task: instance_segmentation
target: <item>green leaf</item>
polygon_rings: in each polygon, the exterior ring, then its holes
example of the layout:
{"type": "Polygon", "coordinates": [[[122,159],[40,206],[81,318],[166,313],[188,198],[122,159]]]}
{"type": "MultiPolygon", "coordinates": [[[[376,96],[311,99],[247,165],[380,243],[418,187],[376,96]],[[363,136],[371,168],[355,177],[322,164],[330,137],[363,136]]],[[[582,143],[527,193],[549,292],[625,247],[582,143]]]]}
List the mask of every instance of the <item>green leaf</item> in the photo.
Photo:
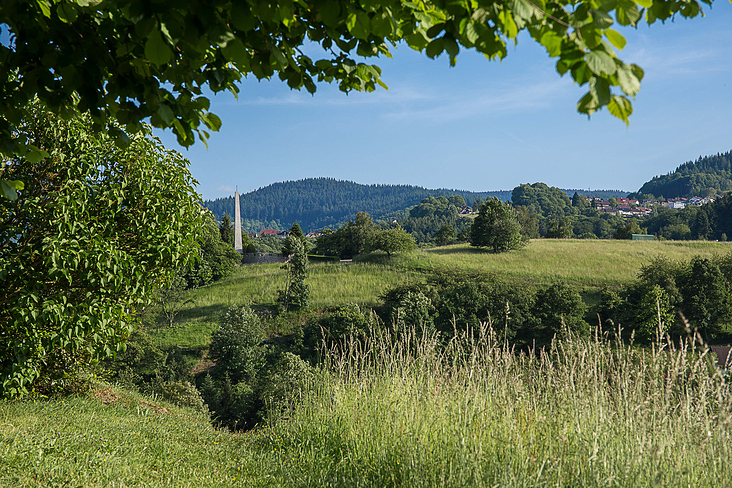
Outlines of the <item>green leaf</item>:
{"type": "Polygon", "coordinates": [[[635,64],[630,64],[630,68],[632,72],[636,77],[641,82],[644,76],[644,70],[639,66],[635,64]]]}
{"type": "Polygon", "coordinates": [[[427,47],[426,52],[427,56],[433,59],[440,55],[444,49],[444,37],[440,37],[442,38],[438,38],[431,40],[427,47]]]}
{"type": "Polygon", "coordinates": [[[636,4],[630,0],[620,0],[616,9],[616,19],[620,25],[630,25],[635,26],[642,15],[636,4]]]}
{"type": "Polygon", "coordinates": [[[49,153],[45,151],[36,148],[32,148],[29,152],[25,154],[24,158],[29,162],[33,164],[38,163],[42,159],[49,156],[49,153]]]}
{"type": "Polygon", "coordinates": [[[379,37],[387,37],[391,35],[393,31],[393,24],[391,19],[387,12],[382,12],[381,14],[377,14],[372,17],[370,23],[371,30],[373,34],[379,37]]]}
{"type": "Polygon", "coordinates": [[[474,22],[470,21],[465,25],[464,36],[471,44],[475,44],[478,39],[479,39],[480,35],[476,26],[474,22]]]}
{"type": "Polygon", "coordinates": [[[163,39],[160,30],[156,28],[152,31],[145,44],[145,55],[154,65],[159,66],[165,65],[173,59],[173,55],[170,48],[163,39]]]}
{"type": "Polygon", "coordinates": [[[95,7],[101,4],[103,0],[74,0],[75,3],[82,7],[95,7]]]}
{"type": "Polygon", "coordinates": [[[651,0],[635,0],[635,3],[645,8],[651,8],[653,4],[653,1],[651,0]]]}
{"type": "Polygon", "coordinates": [[[622,96],[613,95],[611,100],[607,106],[610,113],[616,117],[624,121],[628,126],[629,122],[629,117],[633,111],[631,102],[626,98],[622,96]]]}
{"type": "MultiPolygon", "coordinates": [[[[116,146],[122,149],[128,148],[131,142],[129,136],[125,132],[120,129],[116,127],[110,128],[108,133],[112,137],[114,141],[116,146]]],[[[174,122],[178,120],[174,119],[174,122]]]]}
{"type": "Polygon", "coordinates": [[[158,115],[165,124],[166,126],[170,126],[175,116],[171,109],[168,105],[163,103],[158,106],[157,113],[158,115]]]}
{"type": "Polygon", "coordinates": [[[238,65],[242,69],[248,69],[250,65],[251,57],[248,51],[240,40],[238,38],[230,42],[221,50],[226,59],[238,65]]]}
{"type": "Polygon", "coordinates": [[[216,115],[212,113],[207,113],[204,117],[204,121],[209,128],[214,131],[219,131],[222,124],[220,118],[216,115]]]}
{"type": "Polygon", "coordinates": [[[288,60],[282,52],[276,45],[272,44],[270,48],[272,54],[275,58],[281,69],[285,69],[288,65],[288,60]]]}
{"type": "Polygon", "coordinates": [[[459,47],[455,39],[451,36],[446,34],[443,38],[443,42],[445,51],[449,54],[451,58],[455,58],[459,52],[459,47]]]}
{"type": "Polygon", "coordinates": [[[508,0],[507,4],[512,12],[518,17],[525,20],[529,20],[537,14],[537,12],[533,6],[529,3],[524,0],[508,0]]]}
{"type": "Polygon", "coordinates": [[[598,108],[607,105],[611,99],[611,95],[609,83],[606,79],[600,78],[593,78],[590,82],[590,93],[598,108]]]}
{"type": "Polygon", "coordinates": [[[18,197],[17,190],[21,190],[24,189],[24,182],[17,180],[0,180],[0,186],[2,190],[3,195],[10,200],[15,201],[18,197]]]}
{"type": "Polygon", "coordinates": [[[561,36],[555,32],[551,30],[547,30],[540,38],[540,42],[546,49],[548,53],[551,57],[555,57],[561,55],[561,45],[563,40],[561,36]]]}
{"type": "Polygon", "coordinates": [[[78,17],[78,13],[75,6],[73,4],[65,3],[59,3],[56,8],[56,13],[59,19],[60,20],[65,23],[73,23],[78,17]]]}
{"type": "Polygon", "coordinates": [[[499,12],[498,16],[503,26],[503,32],[510,40],[516,37],[518,33],[518,27],[516,24],[510,11],[504,9],[499,12]]]}
{"type": "Polygon", "coordinates": [[[346,25],[350,33],[358,39],[366,40],[368,38],[369,16],[362,12],[350,12],[346,21],[346,25]]]}
{"type": "Polygon", "coordinates": [[[614,58],[603,50],[594,50],[587,53],[585,57],[586,62],[591,71],[597,75],[611,75],[616,72],[617,68],[614,58]]]}
{"type": "Polygon", "coordinates": [[[632,68],[622,64],[618,69],[617,73],[619,85],[625,94],[631,96],[635,96],[640,89],[640,81],[633,72],[632,68]]]}
{"type": "Polygon", "coordinates": [[[433,39],[437,37],[445,28],[445,24],[443,23],[439,23],[430,27],[426,32],[428,38],[433,39]]]}
{"type": "Polygon", "coordinates": [[[597,9],[593,9],[592,12],[594,26],[595,25],[600,28],[606,28],[612,25],[614,22],[611,16],[606,12],[602,10],[597,9]]]}
{"type": "Polygon", "coordinates": [[[320,14],[321,18],[326,24],[331,25],[337,25],[340,21],[341,7],[339,3],[331,0],[331,1],[324,1],[320,7],[320,14]]]}
{"type": "Polygon", "coordinates": [[[51,5],[47,2],[44,0],[37,0],[37,4],[41,10],[42,14],[47,18],[51,18],[51,5]]]}
{"type": "Polygon", "coordinates": [[[621,50],[625,47],[626,43],[626,39],[618,32],[613,29],[607,29],[606,34],[605,32],[607,38],[609,42],[619,50],[621,50]]]}
{"type": "Polygon", "coordinates": [[[577,105],[577,110],[581,113],[587,114],[588,116],[597,111],[599,108],[594,98],[590,92],[588,92],[581,98],[577,105]]]}

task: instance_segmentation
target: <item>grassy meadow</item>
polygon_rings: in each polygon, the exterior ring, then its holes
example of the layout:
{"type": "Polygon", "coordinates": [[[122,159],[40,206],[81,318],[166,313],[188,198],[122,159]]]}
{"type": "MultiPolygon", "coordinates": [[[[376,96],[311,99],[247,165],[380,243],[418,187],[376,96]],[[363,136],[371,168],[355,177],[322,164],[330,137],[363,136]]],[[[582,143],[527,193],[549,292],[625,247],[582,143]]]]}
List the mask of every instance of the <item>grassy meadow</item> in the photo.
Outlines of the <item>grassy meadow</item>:
{"type": "MultiPolygon", "coordinates": [[[[728,375],[717,369],[706,352],[687,343],[645,349],[606,342],[603,338],[556,342],[550,350],[519,353],[493,340],[491,330],[479,330],[456,337],[444,348],[434,338],[405,335],[398,341],[378,335],[362,343],[344,343],[324,353],[325,362],[314,368],[308,389],[293,392],[293,409],[249,432],[234,433],[212,427],[208,415],[95,380],[90,391],[71,397],[0,402],[0,487],[72,486],[79,487],[221,487],[631,487],[640,486],[697,487],[732,486],[732,396],[728,375]]],[[[427,249],[390,259],[380,255],[363,256],[363,262],[317,264],[310,267],[311,306],[317,308],[352,302],[368,307],[378,304],[378,295],[391,285],[424,278],[429,269],[448,269],[494,272],[536,284],[561,280],[586,288],[632,281],[643,263],[660,254],[677,260],[729,251],[727,244],[574,240],[535,240],[522,250],[496,256],[461,245],[427,249]]],[[[242,266],[226,279],[191,292],[173,328],[159,327],[150,330],[157,340],[190,349],[196,354],[205,352],[220,316],[230,305],[248,304],[265,311],[274,304],[277,291],[284,286],[285,274],[279,265],[242,266]]]]}
{"type": "MultiPolygon", "coordinates": [[[[187,348],[200,348],[208,346],[210,335],[217,326],[220,317],[229,306],[248,304],[260,309],[274,306],[278,290],[285,289],[286,273],[278,264],[240,266],[229,276],[216,283],[191,291],[186,298],[192,301],[185,304],[177,318],[175,328],[160,328],[152,332],[162,342],[174,344],[187,348]]],[[[347,303],[356,303],[367,308],[375,306],[381,293],[390,286],[421,278],[421,273],[380,264],[362,263],[327,263],[309,265],[307,282],[311,289],[310,303],[312,308],[322,308],[347,303]]]]}
{"type": "Polygon", "coordinates": [[[728,486],[732,481],[732,396],[726,376],[712,367],[708,357],[687,345],[644,351],[594,340],[560,342],[544,354],[519,355],[491,341],[489,330],[455,338],[447,348],[440,348],[431,337],[406,337],[397,343],[380,336],[361,345],[346,343],[328,353],[324,364],[315,369],[310,386],[290,413],[244,434],[213,429],[204,415],[99,383],[88,395],[43,401],[0,402],[0,486],[126,486],[359,487],[441,486],[456,487],[624,487],[647,486],[684,487],[728,486]]]}
{"type": "Polygon", "coordinates": [[[642,265],[654,258],[662,255],[674,260],[687,260],[696,255],[709,256],[732,251],[732,245],[725,243],[697,241],[640,241],[618,240],[538,239],[532,241],[522,249],[500,254],[493,254],[462,244],[424,249],[408,257],[400,258],[404,266],[425,269],[440,268],[495,272],[513,279],[543,284],[559,281],[575,285],[594,287],[619,285],[635,278],[642,265]]]}
{"type": "MultiPolygon", "coordinates": [[[[537,239],[521,249],[501,254],[492,254],[464,244],[423,249],[388,259],[385,254],[377,253],[363,256],[355,263],[333,263],[311,264],[307,281],[311,289],[310,306],[315,309],[347,303],[355,303],[367,308],[375,306],[381,293],[390,286],[425,278],[425,273],[438,269],[489,272],[497,273],[510,279],[535,284],[547,284],[560,281],[591,290],[604,286],[617,286],[635,279],[641,266],[657,256],[687,260],[696,255],[709,256],[732,251],[732,245],[718,242],[537,239]]],[[[216,283],[191,291],[172,329],[165,327],[150,331],[160,342],[200,351],[208,347],[210,335],[215,329],[221,316],[229,306],[248,304],[261,310],[273,309],[278,291],[285,288],[286,273],[278,264],[240,266],[233,274],[216,283]]],[[[274,332],[288,333],[286,325],[283,330],[274,332]]]]}

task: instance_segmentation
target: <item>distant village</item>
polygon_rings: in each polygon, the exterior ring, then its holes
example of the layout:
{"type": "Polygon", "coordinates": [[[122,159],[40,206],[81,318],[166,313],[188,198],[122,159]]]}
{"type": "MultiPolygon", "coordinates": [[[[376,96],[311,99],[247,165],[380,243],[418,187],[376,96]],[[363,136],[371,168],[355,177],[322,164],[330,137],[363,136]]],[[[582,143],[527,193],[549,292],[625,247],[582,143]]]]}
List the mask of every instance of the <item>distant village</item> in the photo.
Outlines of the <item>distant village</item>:
{"type": "Polygon", "coordinates": [[[618,214],[623,217],[641,217],[650,214],[654,205],[676,209],[682,209],[688,206],[701,206],[715,200],[715,197],[695,197],[690,198],[678,197],[663,201],[653,200],[644,200],[640,203],[638,200],[626,198],[615,198],[615,205],[612,204],[611,199],[605,200],[598,198],[589,198],[593,207],[604,213],[618,214]]]}

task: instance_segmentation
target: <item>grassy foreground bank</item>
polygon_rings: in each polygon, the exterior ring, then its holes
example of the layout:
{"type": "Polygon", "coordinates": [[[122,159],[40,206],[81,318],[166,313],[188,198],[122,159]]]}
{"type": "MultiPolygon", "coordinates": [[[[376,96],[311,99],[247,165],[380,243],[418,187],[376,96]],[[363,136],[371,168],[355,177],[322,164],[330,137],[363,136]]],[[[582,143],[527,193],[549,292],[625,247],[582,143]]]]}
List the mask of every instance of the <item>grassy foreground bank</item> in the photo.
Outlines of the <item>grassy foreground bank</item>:
{"type": "Polygon", "coordinates": [[[477,332],[456,339],[443,349],[430,339],[406,337],[397,343],[383,336],[361,344],[351,343],[329,353],[306,391],[293,392],[298,401],[294,409],[254,431],[240,434],[214,430],[205,416],[111,388],[97,389],[92,396],[45,401],[0,403],[0,486],[311,486],[316,487],[453,486],[499,486],[512,487],[565,486],[601,487],[622,486],[729,486],[732,481],[732,396],[726,377],[712,367],[708,357],[685,348],[644,351],[609,345],[597,340],[560,342],[546,355],[519,355],[492,343],[488,333],[477,332]]]}

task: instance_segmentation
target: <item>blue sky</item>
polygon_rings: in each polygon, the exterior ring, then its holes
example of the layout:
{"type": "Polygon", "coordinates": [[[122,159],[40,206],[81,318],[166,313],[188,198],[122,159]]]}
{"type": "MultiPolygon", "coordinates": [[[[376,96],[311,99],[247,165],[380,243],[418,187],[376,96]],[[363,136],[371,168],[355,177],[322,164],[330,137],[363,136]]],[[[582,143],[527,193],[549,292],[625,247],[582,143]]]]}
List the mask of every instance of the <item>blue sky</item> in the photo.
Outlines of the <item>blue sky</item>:
{"type": "Polygon", "coordinates": [[[589,118],[576,112],[576,102],[587,91],[555,73],[555,62],[526,36],[502,62],[492,62],[473,52],[462,50],[455,68],[450,68],[446,56],[434,60],[400,45],[392,59],[376,59],[389,90],[347,95],[324,83],[315,95],[291,90],[277,79],[260,82],[253,78],[244,80],[238,100],[226,93],[212,98],[212,111],[220,116],[224,124],[220,132],[211,135],[208,149],[199,143],[187,150],[179,147],[171,133],[160,134],[167,146],[181,151],[191,162],[191,169],[205,200],[230,195],[236,186],[243,193],[277,182],[312,177],[332,177],[367,184],[411,184],[434,188],[454,188],[476,191],[511,189],[519,184],[539,181],[564,188],[637,190],[648,178],[674,170],[677,165],[700,156],[732,150],[732,4],[725,0],[717,0],[713,8],[705,7],[706,17],[622,30],[629,43],[619,55],[623,61],[639,63],[646,72],[629,127],[603,110],[589,118]]]}

